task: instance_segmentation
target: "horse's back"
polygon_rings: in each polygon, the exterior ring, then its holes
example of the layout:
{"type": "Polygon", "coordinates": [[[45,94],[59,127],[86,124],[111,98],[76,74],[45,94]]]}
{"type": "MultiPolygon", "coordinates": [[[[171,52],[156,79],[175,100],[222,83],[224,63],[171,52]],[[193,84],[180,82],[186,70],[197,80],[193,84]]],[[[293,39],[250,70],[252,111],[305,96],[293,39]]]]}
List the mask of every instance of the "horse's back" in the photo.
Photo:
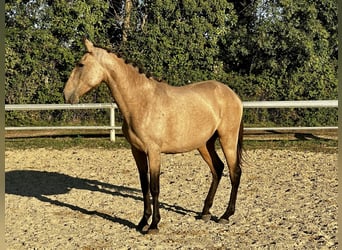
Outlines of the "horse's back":
{"type": "Polygon", "coordinates": [[[196,93],[207,101],[212,103],[212,105],[216,105],[220,108],[227,109],[234,109],[238,108],[238,109],[242,108],[242,103],[238,95],[228,86],[220,82],[213,80],[209,80],[195,83],[185,86],[184,85],[185,89],[191,90],[191,92],[196,93]]]}
{"type": "Polygon", "coordinates": [[[216,116],[220,114],[225,115],[232,112],[234,110],[238,110],[242,112],[242,103],[238,95],[228,86],[220,82],[213,80],[198,82],[179,87],[171,86],[167,84],[161,84],[156,94],[154,99],[157,100],[158,106],[170,110],[168,111],[174,110],[178,113],[180,109],[184,112],[194,112],[194,110],[200,110],[210,116],[209,112],[216,116]]]}
{"type": "Polygon", "coordinates": [[[207,80],[209,81],[204,81],[193,83],[187,85],[181,86],[172,86],[165,83],[159,84],[159,89],[161,90],[158,94],[170,96],[174,98],[179,98],[182,96],[186,96],[191,98],[191,94],[192,95],[198,94],[204,97],[212,97],[219,98],[232,99],[235,101],[239,102],[240,100],[237,94],[228,86],[223,83],[213,80],[207,80]]]}

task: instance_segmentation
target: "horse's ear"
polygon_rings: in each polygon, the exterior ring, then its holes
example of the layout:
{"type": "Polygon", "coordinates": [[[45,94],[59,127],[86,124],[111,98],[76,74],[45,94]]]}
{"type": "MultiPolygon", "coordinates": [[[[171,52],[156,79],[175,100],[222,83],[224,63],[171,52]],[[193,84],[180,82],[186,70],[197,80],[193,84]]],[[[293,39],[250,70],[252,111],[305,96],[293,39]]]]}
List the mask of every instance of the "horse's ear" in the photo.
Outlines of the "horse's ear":
{"type": "Polygon", "coordinates": [[[84,44],[88,52],[92,52],[94,48],[93,43],[86,38],[84,40],[84,44]]]}

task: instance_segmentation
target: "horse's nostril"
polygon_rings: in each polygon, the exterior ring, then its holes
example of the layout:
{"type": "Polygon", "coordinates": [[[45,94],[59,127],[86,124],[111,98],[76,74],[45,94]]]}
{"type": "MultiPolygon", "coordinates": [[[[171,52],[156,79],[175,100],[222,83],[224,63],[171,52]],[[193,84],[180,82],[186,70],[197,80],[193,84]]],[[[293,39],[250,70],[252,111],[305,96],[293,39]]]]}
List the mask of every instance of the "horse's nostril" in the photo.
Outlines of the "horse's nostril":
{"type": "Polygon", "coordinates": [[[79,101],[79,99],[77,95],[73,94],[68,98],[65,99],[67,99],[66,102],[70,104],[77,104],[79,101]]]}
{"type": "Polygon", "coordinates": [[[77,103],[79,99],[77,95],[74,94],[76,93],[71,93],[71,94],[67,92],[63,91],[65,92],[63,92],[64,102],[68,104],[72,104],[77,103]]]}

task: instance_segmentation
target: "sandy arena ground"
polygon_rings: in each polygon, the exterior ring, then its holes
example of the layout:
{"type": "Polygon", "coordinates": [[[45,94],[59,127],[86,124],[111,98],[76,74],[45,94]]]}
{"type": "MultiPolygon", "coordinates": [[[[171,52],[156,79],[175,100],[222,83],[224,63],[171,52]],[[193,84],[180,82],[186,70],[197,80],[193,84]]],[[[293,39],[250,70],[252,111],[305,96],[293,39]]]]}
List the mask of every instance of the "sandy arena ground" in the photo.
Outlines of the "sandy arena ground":
{"type": "MultiPolygon", "coordinates": [[[[134,229],[141,217],[143,206],[137,169],[130,151],[125,149],[110,150],[98,149],[68,149],[63,151],[44,149],[31,150],[6,150],[6,188],[5,192],[6,220],[6,229],[5,242],[8,249],[329,249],[337,249],[337,154],[316,153],[282,150],[253,150],[247,151],[238,197],[236,212],[227,225],[217,224],[214,220],[207,222],[196,219],[201,210],[210,184],[211,176],[209,169],[196,151],[175,155],[163,155],[162,160],[161,189],[160,199],[162,216],[159,235],[143,235],[134,229]]],[[[226,168],[211,210],[213,215],[219,217],[225,210],[230,192],[230,185],[226,168]]]]}

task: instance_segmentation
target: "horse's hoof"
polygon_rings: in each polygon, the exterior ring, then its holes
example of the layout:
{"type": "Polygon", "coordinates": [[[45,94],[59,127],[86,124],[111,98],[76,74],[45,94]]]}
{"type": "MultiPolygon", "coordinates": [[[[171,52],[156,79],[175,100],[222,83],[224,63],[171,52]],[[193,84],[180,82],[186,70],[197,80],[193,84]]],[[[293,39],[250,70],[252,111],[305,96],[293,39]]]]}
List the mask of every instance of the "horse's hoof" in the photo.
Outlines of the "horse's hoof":
{"type": "Polygon", "coordinates": [[[142,225],[139,224],[136,229],[138,231],[142,233],[142,234],[146,234],[147,233],[149,229],[149,225],[148,224],[142,225]]]}
{"type": "Polygon", "coordinates": [[[159,229],[149,229],[147,233],[148,234],[155,235],[153,234],[158,234],[159,233],[159,229]]]}
{"type": "Polygon", "coordinates": [[[144,226],[140,229],[141,233],[146,234],[148,233],[149,229],[149,225],[148,224],[144,226]]]}
{"type": "Polygon", "coordinates": [[[229,222],[229,220],[224,218],[220,218],[218,222],[220,224],[228,224],[229,222]]]}
{"type": "Polygon", "coordinates": [[[212,216],[210,215],[212,214],[204,214],[206,215],[202,215],[201,218],[202,220],[206,222],[210,221],[212,216]]]}

